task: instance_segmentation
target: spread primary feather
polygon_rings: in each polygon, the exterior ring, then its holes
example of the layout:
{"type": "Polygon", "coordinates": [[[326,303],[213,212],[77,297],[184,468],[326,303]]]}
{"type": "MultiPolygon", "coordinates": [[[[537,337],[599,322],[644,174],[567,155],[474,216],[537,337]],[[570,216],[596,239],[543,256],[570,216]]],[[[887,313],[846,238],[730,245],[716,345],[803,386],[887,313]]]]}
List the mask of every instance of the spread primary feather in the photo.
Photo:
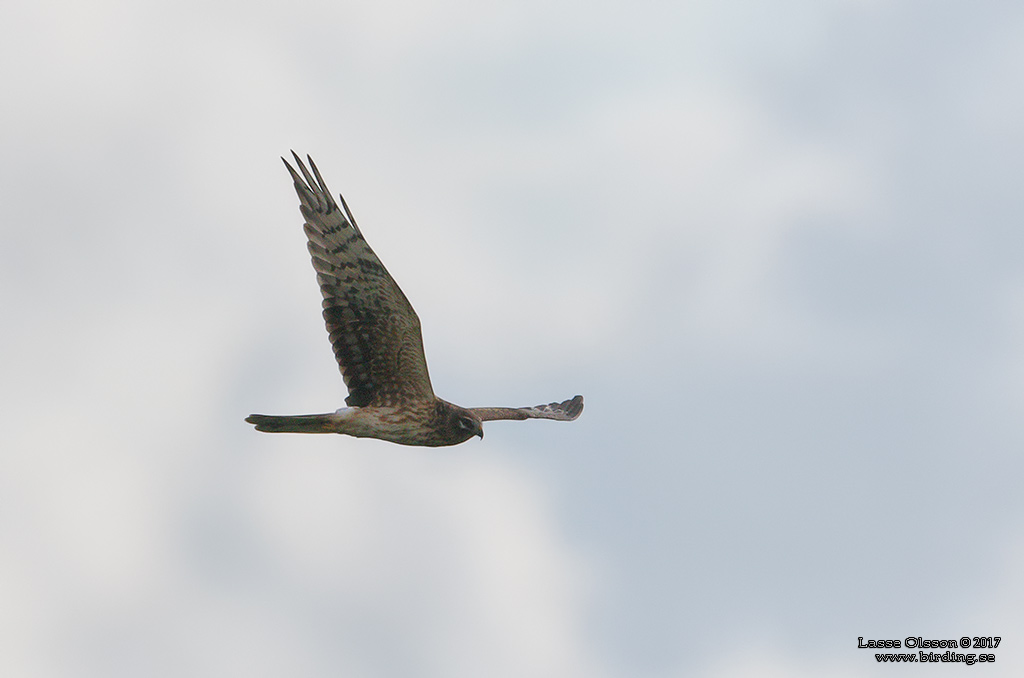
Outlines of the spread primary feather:
{"type": "Polygon", "coordinates": [[[442,446],[458,444],[474,436],[483,437],[482,421],[494,420],[518,420],[534,418],[568,421],[576,419],[584,409],[582,395],[560,403],[520,408],[464,408],[438,398],[433,393],[425,360],[419,319],[409,301],[364,238],[342,196],[343,211],[333,199],[315,163],[307,156],[309,167],[293,152],[298,171],[284,159],[299,199],[309,251],[323,298],[323,315],[334,353],[349,394],[345,401],[348,407],[333,413],[290,416],[252,414],[245,420],[265,432],[334,433],[376,438],[407,445],[442,446]]]}

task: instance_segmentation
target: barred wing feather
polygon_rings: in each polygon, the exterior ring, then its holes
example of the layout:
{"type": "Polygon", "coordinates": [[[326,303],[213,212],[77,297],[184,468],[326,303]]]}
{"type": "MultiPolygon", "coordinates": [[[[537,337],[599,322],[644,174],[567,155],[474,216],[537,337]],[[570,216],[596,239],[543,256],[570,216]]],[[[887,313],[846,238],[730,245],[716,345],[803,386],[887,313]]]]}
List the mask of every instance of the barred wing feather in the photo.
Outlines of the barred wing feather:
{"type": "Polygon", "coordinates": [[[583,409],[583,395],[578,395],[573,398],[559,403],[553,403],[531,407],[515,408],[489,407],[469,409],[479,417],[481,421],[502,420],[548,419],[562,421],[572,421],[579,417],[583,409]]]}
{"type": "Polygon", "coordinates": [[[430,400],[434,398],[424,353],[419,319],[407,298],[363,237],[342,196],[344,214],[332,197],[314,162],[307,156],[312,173],[293,151],[299,173],[282,157],[293,179],[305,225],[309,251],[323,298],[323,315],[335,356],[349,392],[345,402],[348,406],[389,405],[416,400],[430,400]]]}

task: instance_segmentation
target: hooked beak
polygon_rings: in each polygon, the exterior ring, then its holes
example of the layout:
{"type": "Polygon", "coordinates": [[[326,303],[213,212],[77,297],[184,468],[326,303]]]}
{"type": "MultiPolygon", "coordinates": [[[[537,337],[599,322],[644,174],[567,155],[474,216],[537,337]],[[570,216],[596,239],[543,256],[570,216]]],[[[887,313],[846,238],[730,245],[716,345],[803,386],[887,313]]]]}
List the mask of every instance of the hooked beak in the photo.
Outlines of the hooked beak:
{"type": "Polygon", "coordinates": [[[477,434],[482,441],[484,436],[484,435],[482,426],[477,434]]]}

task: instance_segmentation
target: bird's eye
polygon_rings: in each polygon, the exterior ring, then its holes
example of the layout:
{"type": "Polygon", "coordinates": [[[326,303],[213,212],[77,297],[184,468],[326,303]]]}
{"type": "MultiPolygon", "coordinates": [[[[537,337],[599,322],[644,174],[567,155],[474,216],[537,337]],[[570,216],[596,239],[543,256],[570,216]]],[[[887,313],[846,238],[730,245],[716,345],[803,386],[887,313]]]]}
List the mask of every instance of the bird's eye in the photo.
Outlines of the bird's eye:
{"type": "Polygon", "coordinates": [[[460,418],[458,421],[460,427],[469,430],[471,430],[473,427],[472,421],[467,418],[460,418]]]}

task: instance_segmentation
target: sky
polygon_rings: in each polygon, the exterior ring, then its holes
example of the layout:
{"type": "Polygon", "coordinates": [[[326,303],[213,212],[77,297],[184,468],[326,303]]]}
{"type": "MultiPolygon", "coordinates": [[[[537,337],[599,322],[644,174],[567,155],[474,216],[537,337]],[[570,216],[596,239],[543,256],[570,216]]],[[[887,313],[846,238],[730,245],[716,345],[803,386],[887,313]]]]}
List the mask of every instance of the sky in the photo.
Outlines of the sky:
{"type": "Polygon", "coordinates": [[[253,3],[7,0],[0,16],[0,545],[0,673],[16,677],[238,676],[699,678],[935,675],[937,665],[882,666],[857,639],[1002,637],[986,676],[1018,676],[1024,664],[1024,460],[1024,8],[1019,3],[852,0],[757,2],[398,1],[253,3]],[[418,311],[435,392],[463,406],[526,406],[584,394],[587,408],[577,422],[489,422],[485,438],[447,449],[419,449],[345,437],[256,434],[246,415],[331,412],[346,396],[319,314],[320,302],[291,182],[278,156],[311,153],[331,190],[344,193],[366,237],[418,311]]]}

